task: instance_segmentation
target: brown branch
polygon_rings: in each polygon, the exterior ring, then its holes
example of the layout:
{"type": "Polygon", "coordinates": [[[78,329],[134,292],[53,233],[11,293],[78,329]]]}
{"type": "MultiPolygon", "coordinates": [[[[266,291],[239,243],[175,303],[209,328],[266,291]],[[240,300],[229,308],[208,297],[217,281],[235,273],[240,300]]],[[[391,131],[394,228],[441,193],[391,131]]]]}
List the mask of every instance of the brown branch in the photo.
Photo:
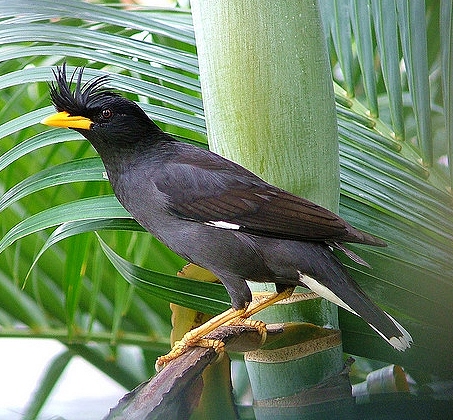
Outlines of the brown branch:
{"type": "MultiPolygon", "coordinates": [[[[149,380],[141,384],[121,399],[116,407],[111,410],[104,420],[123,419],[134,420],[132,419],[187,418],[198,403],[203,387],[202,374],[206,367],[217,359],[218,355],[213,348],[192,347],[182,356],[172,361],[161,371],[149,380]]],[[[227,351],[248,351],[258,349],[261,343],[261,337],[257,330],[248,326],[230,326],[228,327],[220,327],[205,337],[223,341],[227,351]]],[[[269,339],[283,332],[283,324],[267,325],[269,339]]]]}

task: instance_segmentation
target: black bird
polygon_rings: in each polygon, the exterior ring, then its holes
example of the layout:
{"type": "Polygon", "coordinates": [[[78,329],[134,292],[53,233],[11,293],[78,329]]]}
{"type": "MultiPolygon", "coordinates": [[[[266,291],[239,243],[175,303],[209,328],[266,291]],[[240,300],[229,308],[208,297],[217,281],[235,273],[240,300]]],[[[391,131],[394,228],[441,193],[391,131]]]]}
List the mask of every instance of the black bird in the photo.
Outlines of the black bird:
{"type": "Polygon", "coordinates": [[[412,338],[400,324],[371,301],[351,277],[331,249],[338,248],[360,264],[365,262],[342,245],[345,241],[377,246],[386,246],[382,240],[354,228],[337,215],[313,203],[267,183],[243,167],[212,152],[177,141],[159,128],[136,103],[122,97],[105,87],[109,76],[95,78],[82,86],[82,68],[78,73],[75,90],[70,87],[76,73],[67,81],[65,65],[53,72],[57,82],[50,85],[51,99],[58,113],[43,120],[43,124],[74,129],[82,134],[94,146],[104,163],[108,178],[119,201],[142,226],[180,256],[213,272],[227,289],[236,315],[248,316],[246,309],[253,298],[245,280],[275,283],[277,292],[283,294],[272,301],[291,294],[295,286],[302,285],[364,319],[372,328],[397,350],[404,350],[410,346],[412,338]]]}

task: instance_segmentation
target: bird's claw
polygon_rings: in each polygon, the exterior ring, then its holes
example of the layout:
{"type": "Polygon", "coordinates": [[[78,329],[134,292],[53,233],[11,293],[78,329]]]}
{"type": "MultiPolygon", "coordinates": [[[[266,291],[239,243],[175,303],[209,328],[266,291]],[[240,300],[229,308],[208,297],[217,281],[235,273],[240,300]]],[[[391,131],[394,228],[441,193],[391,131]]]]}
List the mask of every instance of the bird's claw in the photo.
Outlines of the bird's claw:
{"type": "Polygon", "coordinates": [[[216,328],[229,322],[239,317],[244,314],[245,309],[237,310],[229,309],[206,322],[206,323],[186,333],[181,340],[176,342],[170,352],[167,354],[158,358],[155,365],[157,371],[160,371],[167,363],[181,355],[191,347],[197,346],[206,347],[214,347],[217,353],[221,352],[224,347],[224,343],[219,340],[214,340],[202,338],[205,336],[216,329],[216,328]]]}
{"type": "Polygon", "coordinates": [[[253,320],[245,318],[246,314],[237,317],[224,325],[228,326],[239,326],[244,325],[253,328],[257,330],[261,337],[260,345],[264,344],[266,340],[267,336],[267,332],[266,323],[262,321],[258,320],[253,320]]]}
{"type": "Polygon", "coordinates": [[[215,330],[218,326],[229,326],[246,325],[257,329],[261,336],[261,345],[265,342],[267,335],[266,324],[261,321],[247,319],[251,316],[276,302],[288,297],[292,294],[294,287],[289,287],[282,292],[272,294],[269,296],[255,298],[248,307],[240,310],[230,309],[219,315],[211,319],[204,324],[186,333],[182,339],[176,342],[169,353],[158,358],[155,365],[157,371],[163,370],[164,365],[180,356],[191,347],[197,346],[206,347],[213,347],[217,353],[222,353],[224,349],[225,345],[221,340],[209,339],[203,337],[215,330]]]}
{"type": "Polygon", "coordinates": [[[225,348],[225,344],[223,341],[216,339],[201,338],[199,339],[190,337],[190,331],[180,340],[175,342],[170,352],[165,355],[158,357],[155,366],[156,371],[159,372],[164,368],[166,364],[180,356],[186,352],[190,347],[194,347],[196,346],[206,348],[213,348],[217,354],[222,354],[225,348]]]}
{"type": "Polygon", "coordinates": [[[164,368],[167,363],[183,354],[190,346],[182,340],[175,342],[170,352],[165,355],[158,357],[155,364],[155,368],[157,372],[159,372],[164,368]]]}

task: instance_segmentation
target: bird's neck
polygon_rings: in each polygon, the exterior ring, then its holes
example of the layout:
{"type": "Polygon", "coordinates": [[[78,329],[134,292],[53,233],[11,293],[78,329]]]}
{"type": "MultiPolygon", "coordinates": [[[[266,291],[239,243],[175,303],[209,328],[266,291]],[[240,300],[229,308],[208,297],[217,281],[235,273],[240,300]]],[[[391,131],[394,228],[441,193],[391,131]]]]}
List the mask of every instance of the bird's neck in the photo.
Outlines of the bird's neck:
{"type": "Polygon", "coordinates": [[[110,182],[114,189],[119,188],[125,174],[134,172],[138,167],[151,169],[154,164],[158,166],[160,161],[165,158],[166,150],[170,143],[176,142],[170,138],[164,138],[157,141],[152,141],[144,143],[136,144],[132,147],[131,145],[125,145],[120,148],[106,148],[102,145],[97,147],[94,145],[100,156],[104,164],[110,182]]]}
{"type": "Polygon", "coordinates": [[[127,136],[124,140],[119,137],[114,139],[107,133],[93,133],[87,129],[80,132],[86,137],[99,154],[111,178],[116,172],[120,173],[134,166],[144,159],[148,160],[152,158],[161,147],[167,143],[174,140],[156,126],[149,133],[146,131],[142,133],[134,133],[134,136],[127,136]]]}

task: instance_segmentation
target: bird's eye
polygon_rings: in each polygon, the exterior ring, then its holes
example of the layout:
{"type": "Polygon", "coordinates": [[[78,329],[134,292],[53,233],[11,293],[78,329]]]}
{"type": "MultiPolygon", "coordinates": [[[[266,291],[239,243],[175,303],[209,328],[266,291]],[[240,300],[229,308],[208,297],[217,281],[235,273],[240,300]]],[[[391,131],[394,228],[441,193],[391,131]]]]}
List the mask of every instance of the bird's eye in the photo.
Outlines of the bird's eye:
{"type": "Polygon", "coordinates": [[[108,119],[112,117],[113,114],[111,110],[109,109],[103,109],[101,112],[101,114],[104,119],[108,119]]]}

